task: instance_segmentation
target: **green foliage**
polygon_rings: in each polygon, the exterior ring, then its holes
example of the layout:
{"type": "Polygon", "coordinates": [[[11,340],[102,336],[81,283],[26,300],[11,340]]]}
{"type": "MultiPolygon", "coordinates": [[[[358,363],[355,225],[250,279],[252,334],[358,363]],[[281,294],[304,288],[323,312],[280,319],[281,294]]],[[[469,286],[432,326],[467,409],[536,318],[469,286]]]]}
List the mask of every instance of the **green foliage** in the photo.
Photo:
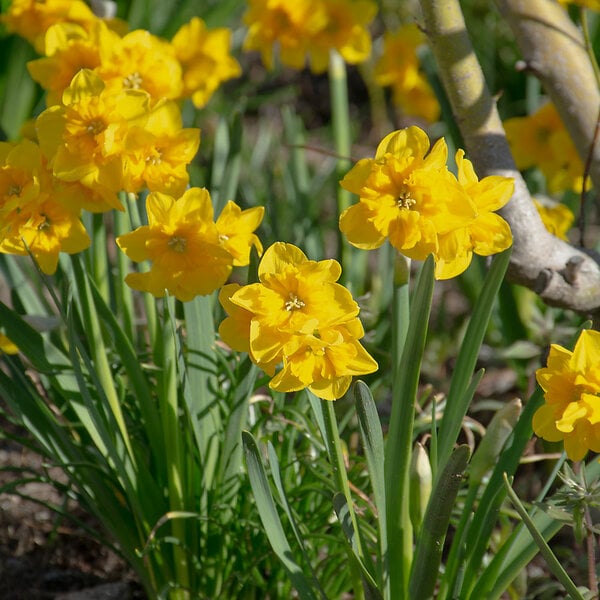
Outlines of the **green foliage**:
{"type": "MultiPolygon", "coordinates": [[[[299,97],[308,73],[293,76],[280,72],[243,77],[200,111],[183,105],[184,121],[203,129],[200,155],[190,167],[192,185],[209,187],[217,215],[228,199],[237,198],[243,207],[266,206],[261,235],[265,248],[278,239],[299,245],[312,260],[335,257],[343,263],[345,282],[360,302],[367,349],[379,361],[380,371],[357,382],[335,405],[304,391],[288,396],[266,389],[267,380],[249,358],[224,348],[217,333],[223,315],[215,294],[185,303],[138,294],[123,284],[131,265],[122,254],[115,256],[114,238],[146,222],[138,198],[123,197],[127,212],[86,218],[93,248],[75,257],[62,256],[56,276],[39,274],[30,258],[0,255],[0,267],[10,296],[0,306],[0,330],[19,346],[20,354],[0,357],[1,414],[27,433],[2,433],[39,453],[48,465],[61,467],[68,483],[56,485],[63,496],[77,499],[103,526],[90,532],[125,557],[152,598],[247,598],[358,599],[499,599],[541,551],[561,584],[576,598],[584,595],[565,572],[559,572],[548,542],[568,523],[580,541],[586,534],[585,509],[598,506],[598,469],[595,463],[577,473],[568,467],[537,475],[547,481],[533,503],[520,502],[506,481],[518,481],[521,460],[532,437],[531,418],[543,400],[541,392],[526,388],[546,344],[568,338],[579,324],[576,315],[543,306],[533,295],[504,281],[511,251],[475,263],[455,282],[433,282],[433,259],[412,265],[386,244],[370,254],[351,247],[339,233],[337,217],[351,198],[337,185],[354,153],[351,141],[372,145],[373,139],[350,139],[370,128],[352,121],[352,87],[345,71],[330,74],[334,124],[303,120],[299,97]],[[481,425],[482,440],[467,433],[477,388],[484,375],[482,365],[512,369],[525,407],[504,420],[499,434],[492,416],[481,425]],[[417,440],[432,473],[432,489],[416,519],[410,520],[411,464],[417,440]],[[451,298],[460,297],[461,310],[450,307],[451,298]]],[[[473,28],[480,58],[494,89],[504,91],[500,109],[509,117],[538,102],[541,91],[512,69],[516,51],[499,16],[482,2],[464,3],[467,21],[487,24],[473,28]]],[[[239,0],[182,1],[126,0],[118,3],[118,15],[130,24],[169,37],[193,15],[202,16],[210,27],[228,26],[238,33],[244,6],[239,0]]],[[[26,42],[9,35],[1,40],[0,125],[7,138],[17,138],[23,122],[41,108],[39,89],[27,76],[25,63],[35,55],[26,42]]],[[[48,477],[26,471],[0,493],[19,493],[25,482],[48,477]]],[[[234,271],[236,282],[256,281],[257,256],[248,267],[234,271]]],[[[459,141],[454,124],[450,122],[434,126],[459,141]]],[[[256,67],[254,58],[245,58],[245,67],[256,67]]]]}

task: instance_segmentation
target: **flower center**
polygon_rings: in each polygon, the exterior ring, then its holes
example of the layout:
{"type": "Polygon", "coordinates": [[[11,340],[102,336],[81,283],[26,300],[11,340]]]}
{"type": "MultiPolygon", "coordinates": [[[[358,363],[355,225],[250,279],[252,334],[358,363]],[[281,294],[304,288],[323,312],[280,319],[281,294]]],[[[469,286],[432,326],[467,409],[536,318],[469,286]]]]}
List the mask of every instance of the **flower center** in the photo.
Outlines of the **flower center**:
{"type": "Polygon", "coordinates": [[[411,196],[409,191],[402,191],[398,196],[396,201],[398,208],[402,209],[409,210],[416,204],[416,200],[411,196]]]}
{"type": "Polygon", "coordinates": [[[12,183],[14,184],[10,184],[7,190],[7,195],[10,196],[18,196],[20,195],[22,191],[22,187],[20,185],[16,184],[12,183]]]}
{"type": "Polygon", "coordinates": [[[38,231],[45,231],[50,228],[51,224],[47,216],[48,215],[46,215],[42,213],[41,216],[43,219],[39,225],[37,227],[38,231]]]}
{"type": "Polygon", "coordinates": [[[162,153],[159,149],[155,149],[153,153],[149,155],[145,158],[145,162],[150,165],[155,166],[161,164],[162,160],[162,153]]]}
{"type": "Polygon", "coordinates": [[[127,89],[140,89],[142,85],[142,80],[143,82],[141,75],[137,72],[135,72],[130,74],[123,79],[123,87],[127,89]]]}
{"type": "Polygon", "coordinates": [[[305,303],[301,300],[293,293],[289,293],[288,299],[285,303],[285,309],[290,312],[295,310],[299,310],[305,306],[305,303]]]}
{"type": "Polygon", "coordinates": [[[101,119],[96,119],[87,123],[86,128],[86,132],[95,136],[99,134],[106,129],[105,123],[101,119]]]}
{"type": "Polygon", "coordinates": [[[185,252],[187,244],[187,240],[185,238],[177,236],[172,236],[168,242],[168,247],[174,251],[180,253],[185,252]]]}

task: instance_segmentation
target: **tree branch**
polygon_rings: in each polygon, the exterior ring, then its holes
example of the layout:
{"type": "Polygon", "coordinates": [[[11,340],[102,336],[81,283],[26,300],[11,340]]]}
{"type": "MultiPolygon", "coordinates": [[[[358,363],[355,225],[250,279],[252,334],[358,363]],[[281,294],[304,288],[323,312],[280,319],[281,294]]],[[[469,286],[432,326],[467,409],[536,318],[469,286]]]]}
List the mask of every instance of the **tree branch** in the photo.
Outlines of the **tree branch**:
{"type": "Polygon", "coordinates": [[[458,0],[421,0],[426,32],[429,38],[441,78],[469,155],[480,177],[494,174],[512,177],[515,182],[515,192],[511,200],[500,212],[509,223],[513,233],[513,252],[508,275],[511,281],[524,285],[535,291],[547,304],[572,309],[589,315],[600,311],[600,265],[587,254],[552,236],[543,225],[524,181],[514,163],[494,101],[487,87],[481,67],[472,48],[458,0]]]}
{"type": "Polygon", "coordinates": [[[496,0],[499,9],[511,28],[525,63],[525,68],[538,78],[554,104],[571,137],[584,164],[588,159],[592,146],[593,152],[590,167],[590,175],[596,189],[600,189],[600,144],[594,143],[594,133],[600,107],[600,95],[593,67],[587,52],[581,31],[573,24],[565,10],[554,0],[496,0]]]}

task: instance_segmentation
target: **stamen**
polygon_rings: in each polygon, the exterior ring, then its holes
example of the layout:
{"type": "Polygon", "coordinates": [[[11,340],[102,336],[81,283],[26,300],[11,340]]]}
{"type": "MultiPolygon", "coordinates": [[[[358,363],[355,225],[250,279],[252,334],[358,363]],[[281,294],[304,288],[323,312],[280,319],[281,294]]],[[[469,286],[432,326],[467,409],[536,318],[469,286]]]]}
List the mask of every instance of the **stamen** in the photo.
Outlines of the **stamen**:
{"type": "Polygon", "coordinates": [[[91,121],[87,124],[86,129],[87,132],[93,135],[97,135],[106,129],[105,123],[99,119],[91,121]]]}
{"type": "Polygon", "coordinates": [[[44,220],[37,226],[38,231],[44,231],[50,228],[51,224],[50,221],[46,215],[42,213],[41,216],[42,216],[44,220]]]}
{"type": "Polygon", "coordinates": [[[127,89],[140,89],[143,81],[141,76],[138,71],[130,74],[123,79],[123,87],[127,89]]]}
{"type": "Polygon", "coordinates": [[[168,242],[168,247],[176,252],[181,253],[185,252],[187,244],[187,239],[177,236],[172,236],[168,242]]]}
{"type": "Polygon", "coordinates": [[[22,186],[12,183],[14,184],[10,184],[7,190],[7,195],[10,196],[18,196],[20,195],[22,190],[22,186]]]}
{"type": "Polygon", "coordinates": [[[416,200],[410,196],[410,192],[405,191],[400,193],[397,199],[397,204],[399,208],[404,209],[410,210],[412,206],[416,204],[416,200]]]}
{"type": "Polygon", "coordinates": [[[288,300],[285,303],[285,309],[288,311],[292,311],[300,309],[304,307],[305,303],[301,300],[294,294],[290,293],[288,296],[288,300]]]}
{"type": "Polygon", "coordinates": [[[162,152],[158,149],[156,149],[153,154],[150,155],[145,158],[145,162],[148,164],[155,166],[161,164],[162,160],[162,152]]]}

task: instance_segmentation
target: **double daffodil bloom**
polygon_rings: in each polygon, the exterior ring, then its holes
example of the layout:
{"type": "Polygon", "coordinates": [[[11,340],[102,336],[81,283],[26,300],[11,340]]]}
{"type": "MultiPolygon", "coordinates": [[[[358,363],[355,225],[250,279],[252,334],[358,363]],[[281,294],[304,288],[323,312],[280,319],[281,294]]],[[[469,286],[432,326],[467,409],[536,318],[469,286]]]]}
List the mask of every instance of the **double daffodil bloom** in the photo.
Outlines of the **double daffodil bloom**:
{"type": "Polygon", "coordinates": [[[377,369],[377,364],[357,341],[365,334],[358,316],[359,308],[348,290],[337,283],[342,269],[336,260],[311,261],[294,245],[278,242],[267,249],[259,265],[259,282],[241,287],[230,286],[222,291],[220,301],[229,315],[219,329],[222,339],[231,347],[238,350],[248,350],[252,360],[273,378],[269,384],[272,389],[287,392],[308,388],[321,398],[332,400],[341,397],[348,389],[353,375],[371,373],[377,369]],[[276,368],[280,363],[282,368],[276,373],[276,368]]]}
{"type": "Polygon", "coordinates": [[[204,107],[221,84],[226,81],[240,76],[242,71],[240,65],[230,53],[232,30],[225,28],[207,29],[203,20],[195,16],[177,31],[171,42],[176,56],[182,68],[182,96],[191,98],[194,105],[198,108],[204,107]]]}
{"type": "Polygon", "coordinates": [[[339,227],[352,245],[364,249],[376,249],[387,239],[396,250],[410,258],[422,260],[432,253],[436,262],[436,278],[443,279],[458,275],[469,266],[473,252],[486,255],[505,250],[512,242],[512,237],[505,221],[493,213],[510,199],[513,188],[513,180],[501,177],[487,177],[479,182],[469,161],[465,159],[462,151],[457,152],[456,159],[459,169],[458,179],[447,168],[447,147],[443,137],[431,147],[427,134],[415,125],[392,133],[385,137],[379,145],[374,159],[361,159],[341,181],[342,187],[358,196],[360,201],[340,214],[339,227]]]}
{"type": "MultiPolygon", "coordinates": [[[[118,245],[134,262],[151,261],[150,270],[128,274],[125,280],[130,287],[150,293],[157,297],[164,297],[165,291],[181,301],[188,301],[199,295],[207,295],[222,286],[228,278],[234,264],[249,264],[241,259],[244,255],[238,238],[235,256],[229,252],[220,237],[219,230],[213,219],[213,208],[208,190],[201,188],[189,188],[179,199],[157,192],[149,194],[146,203],[148,224],[116,239],[118,245]]],[[[262,208],[254,208],[240,212],[239,235],[248,246],[245,256],[249,256],[249,245],[255,245],[260,250],[260,245],[248,229],[248,223],[257,226],[262,218],[262,208]],[[253,217],[246,219],[248,212],[253,217]]],[[[231,236],[235,237],[235,225],[231,223],[229,229],[231,236]]]]}
{"type": "Polygon", "coordinates": [[[41,149],[57,179],[72,182],[77,181],[101,194],[112,195],[123,189],[123,156],[125,135],[132,120],[138,123],[149,111],[149,95],[138,90],[127,90],[112,94],[95,72],[84,69],[79,71],[63,94],[62,103],[48,108],[36,119],[36,128],[41,149]]]}
{"type": "Polygon", "coordinates": [[[297,69],[302,69],[308,59],[311,70],[316,73],[324,72],[328,67],[330,50],[336,49],[347,63],[356,64],[367,60],[371,51],[371,39],[367,28],[377,12],[377,5],[370,0],[296,0],[292,2],[285,0],[250,0],[249,9],[244,16],[244,22],[250,27],[244,45],[244,50],[256,50],[260,51],[263,62],[270,70],[273,66],[273,46],[278,45],[281,64],[297,69]]]}
{"type": "Polygon", "coordinates": [[[547,367],[540,369],[536,372],[537,381],[544,391],[545,404],[536,411],[533,418],[533,429],[537,435],[548,441],[563,441],[565,450],[569,458],[576,461],[583,459],[588,451],[600,452],[600,331],[584,330],[577,341],[574,350],[570,351],[558,345],[552,344],[548,358],[547,367]]]}
{"type": "Polygon", "coordinates": [[[551,194],[567,190],[582,191],[584,166],[554,104],[547,102],[529,116],[509,118],[504,123],[507,138],[517,166],[521,171],[537,166],[546,178],[548,190],[551,194]]]}
{"type": "Polygon", "coordinates": [[[56,270],[59,252],[76,253],[89,246],[90,240],[79,218],[80,208],[72,205],[60,182],[55,179],[47,168],[39,148],[36,144],[28,140],[17,143],[0,142],[0,252],[13,254],[24,255],[31,253],[44,273],[51,274],[56,270]]]}
{"type": "Polygon", "coordinates": [[[395,32],[387,32],[384,36],[384,42],[383,53],[375,65],[374,70],[375,81],[378,85],[391,87],[392,91],[393,102],[406,114],[422,118],[429,122],[436,121],[440,114],[440,105],[425,76],[421,71],[417,50],[425,41],[424,36],[415,24],[405,25],[395,32]]]}

